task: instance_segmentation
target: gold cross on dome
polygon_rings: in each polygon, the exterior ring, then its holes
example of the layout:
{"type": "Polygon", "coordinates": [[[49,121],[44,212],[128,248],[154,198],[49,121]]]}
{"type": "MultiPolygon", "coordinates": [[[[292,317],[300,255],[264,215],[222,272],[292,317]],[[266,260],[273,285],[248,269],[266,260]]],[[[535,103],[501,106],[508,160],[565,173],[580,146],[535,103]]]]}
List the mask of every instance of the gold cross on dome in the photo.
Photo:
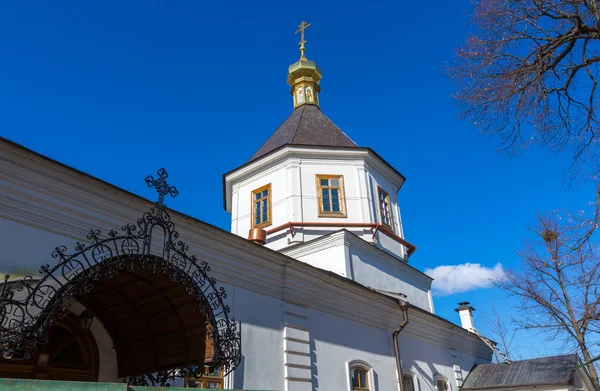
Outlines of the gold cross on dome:
{"type": "Polygon", "coordinates": [[[304,32],[306,28],[310,27],[310,23],[303,21],[296,32],[296,34],[301,33],[301,41],[299,42],[300,46],[301,56],[300,60],[306,60],[305,54],[305,46],[306,40],[305,42],[304,32]]]}

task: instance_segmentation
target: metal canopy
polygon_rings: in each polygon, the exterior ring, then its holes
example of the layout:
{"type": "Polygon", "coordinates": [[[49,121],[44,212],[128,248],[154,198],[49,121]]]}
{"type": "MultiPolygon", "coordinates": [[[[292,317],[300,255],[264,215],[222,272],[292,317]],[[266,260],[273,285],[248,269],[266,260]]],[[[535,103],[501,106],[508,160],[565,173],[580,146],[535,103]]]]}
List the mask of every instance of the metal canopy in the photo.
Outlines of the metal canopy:
{"type": "Polygon", "coordinates": [[[208,275],[210,268],[206,262],[189,253],[189,247],[181,240],[164,203],[164,195],[177,196],[177,190],[166,182],[168,174],[161,168],[158,178],[146,177],[146,183],[158,191],[158,202],[134,224],[125,224],[120,231],[111,230],[104,237],[99,230],[91,230],[87,236],[89,244],[77,243],[72,253],[64,246],[58,246],[51,255],[59,261],[55,266],[43,265],[40,270],[41,277],[35,279],[29,276],[8,285],[8,275],[0,290],[0,353],[6,358],[22,355],[25,350],[47,342],[49,328],[69,311],[69,303],[76,299],[85,305],[105,326],[113,340],[118,357],[119,375],[126,378],[133,385],[165,385],[168,379],[183,376],[201,376],[205,365],[219,368],[226,374],[232,371],[241,361],[241,336],[234,319],[229,318],[229,307],[222,301],[227,297],[224,288],[216,286],[216,280],[208,275]]]}

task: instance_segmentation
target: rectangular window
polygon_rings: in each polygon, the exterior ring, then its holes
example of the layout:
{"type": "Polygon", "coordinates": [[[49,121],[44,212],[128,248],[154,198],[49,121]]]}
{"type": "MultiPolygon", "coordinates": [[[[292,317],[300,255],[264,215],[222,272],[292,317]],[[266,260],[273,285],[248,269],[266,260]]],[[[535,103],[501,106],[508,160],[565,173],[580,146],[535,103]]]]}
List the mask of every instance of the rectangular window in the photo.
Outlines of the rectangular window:
{"type": "Polygon", "coordinates": [[[339,175],[317,175],[317,196],[319,203],[319,216],[342,217],[346,217],[343,181],[343,176],[339,175]]]}
{"type": "Polygon", "coordinates": [[[368,374],[366,370],[362,368],[358,368],[354,367],[356,368],[352,368],[352,391],[369,391],[368,380],[368,374]]]}
{"type": "Polygon", "coordinates": [[[414,386],[413,377],[411,376],[404,375],[403,378],[404,391],[415,391],[414,386]]]}
{"type": "Polygon", "coordinates": [[[386,192],[378,186],[377,188],[378,192],[378,202],[380,215],[381,223],[391,229],[393,229],[393,222],[390,198],[387,192],[386,192]]]}
{"type": "Polygon", "coordinates": [[[258,228],[270,225],[271,223],[271,184],[267,185],[253,191],[252,196],[253,215],[252,226],[254,228],[258,228]]]}
{"type": "Polygon", "coordinates": [[[215,389],[223,389],[223,375],[221,370],[217,369],[211,373],[206,373],[200,378],[185,378],[185,388],[192,388],[215,389]]]}

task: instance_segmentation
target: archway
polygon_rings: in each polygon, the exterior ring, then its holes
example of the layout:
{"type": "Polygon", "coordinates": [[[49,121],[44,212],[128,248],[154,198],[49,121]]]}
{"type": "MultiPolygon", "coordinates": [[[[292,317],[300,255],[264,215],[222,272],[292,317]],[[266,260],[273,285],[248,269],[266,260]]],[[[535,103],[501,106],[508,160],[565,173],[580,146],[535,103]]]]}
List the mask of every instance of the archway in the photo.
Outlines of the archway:
{"type": "Polygon", "coordinates": [[[89,330],[82,327],[78,318],[71,314],[59,320],[52,326],[48,333],[49,337],[48,342],[27,350],[24,357],[17,361],[0,357],[0,377],[31,379],[85,381],[96,381],[98,377],[99,363],[98,351],[94,338],[89,330]]]}
{"type": "Polygon", "coordinates": [[[199,377],[204,371],[205,366],[229,373],[239,364],[241,357],[241,338],[235,321],[228,316],[229,308],[223,301],[227,297],[224,288],[216,286],[216,281],[208,275],[210,268],[207,263],[188,253],[189,247],[182,241],[163,202],[164,194],[177,195],[176,188],[168,186],[166,170],[160,169],[158,179],[146,177],[148,185],[157,189],[159,201],[134,224],[122,225],[120,232],[111,229],[104,237],[99,230],[91,230],[87,236],[89,244],[77,243],[72,254],[63,246],[57,247],[51,256],[59,260],[55,266],[43,265],[40,270],[41,278],[37,280],[27,277],[11,287],[5,282],[0,290],[0,350],[6,358],[51,343],[50,331],[69,311],[69,301],[78,300],[103,322],[115,345],[120,377],[126,378],[131,384],[152,385],[164,385],[169,378],[188,376],[199,377]]]}

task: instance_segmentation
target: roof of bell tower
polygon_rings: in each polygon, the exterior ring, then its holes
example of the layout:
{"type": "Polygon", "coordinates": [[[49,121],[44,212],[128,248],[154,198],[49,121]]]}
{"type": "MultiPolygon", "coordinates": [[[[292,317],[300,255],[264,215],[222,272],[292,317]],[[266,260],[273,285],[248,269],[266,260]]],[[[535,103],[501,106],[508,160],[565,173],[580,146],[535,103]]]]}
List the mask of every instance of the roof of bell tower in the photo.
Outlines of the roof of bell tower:
{"type": "Polygon", "coordinates": [[[317,106],[309,105],[304,105],[299,107],[284,121],[264,144],[255,153],[250,160],[256,159],[284,145],[301,145],[335,147],[359,147],[350,138],[327,117],[321,111],[317,106]]]}

